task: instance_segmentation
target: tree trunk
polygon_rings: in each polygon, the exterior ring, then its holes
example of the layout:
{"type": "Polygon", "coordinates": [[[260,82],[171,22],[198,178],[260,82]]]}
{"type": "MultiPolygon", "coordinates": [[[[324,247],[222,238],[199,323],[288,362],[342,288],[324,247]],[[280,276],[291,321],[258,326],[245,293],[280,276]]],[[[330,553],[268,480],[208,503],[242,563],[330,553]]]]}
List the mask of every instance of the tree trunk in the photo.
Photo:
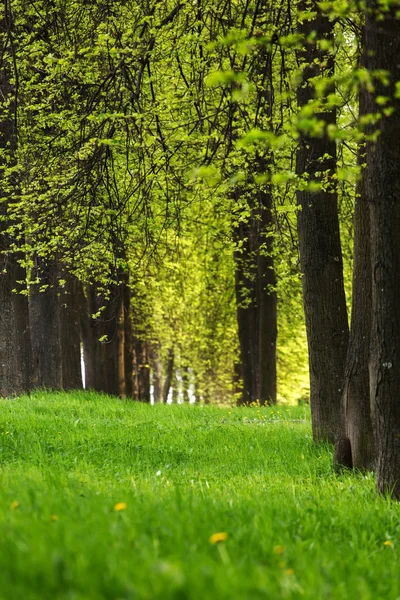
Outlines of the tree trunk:
{"type": "MultiPolygon", "coordinates": [[[[313,438],[317,442],[327,440],[333,443],[339,427],[341,400],[343,388],[344,366],[348,343],[348,324],[344,290],[342,257],[335,185],[331,178],[336,169],[336,143],[330,140],[326,132],[326,126],[336,123],[335,110],[324,110],[317,115],[325,124],[325,133],[320,137],[315,137],[306,130],[301,130],[300,145],[297,153],[296,168],[297,174],[308,182],[319,182],[322,186],[321,191],[298,190],[297,194],[298,206],[298,230],[303,289],[303,295],[307,335],[310,372],[310,400],[312,415],[313,438]]],[[[321,14],[317,2],[312,2],[312,9],[316,15],[312,21],[307,20],[299,25],[299,31],[307,41],[301,57],[306,64],[303,74],[303,82],[297,92],[300,109],[314,99],[314,88],[311,79],[319,75],[333,76],[334,66],[333,57],[317,47],[312,41],[312,32],[316,31],[319,39],[333,40],[333,23],[321,14]]],[[[299,3],[299,11],[310,9],[308,2],[299,3]]]]}
{"type": "Polygon", "coordinates": [[[14,176],[6,172],[6,165],[11,168],[15,162],[15,155],[17,144],[15,91],[11,83],[12,73],[12,49],[9,45],[11,38],[12,16],[7,3],[3,17],[0,21],[0,52],[2,58],[0,68],[0,148],[1,152],[0,165],[0,217],[0,330],[0,397],[8,397],[31,390],[31,354],[28,301],[27,296],[16,293],[21,291],[20,286],[17,282],[26,280],[26,271],[16,261],[23,256],[10,253],[10,246],[13,241],[6,232],[9,225],[8,208],[12,200],[8,198],[7,186],[11,184],[12,189],[18,188],[14,176]]]}
{"type": "Polygon", "coordinates": [[[174,371],[174,351],[171,347],[168,351],[168,355],[166,369],[166,375],[163,390],[163,403],[167,403],[172,383],[174,371]]]}
{"type": "Polygon", "coordinates": [[[63,277],[67,280],[65,286],[60,293],[60,329],[61,351],[62,386],[64,390],[78,389],[82,389],[81,351],[80,306],[78,288],[81,284],[74,278],[67,274],[63,277]]]}
{"type": "Polygon", "coordinates": [[[369,141],[367,145],[367,165],[365,175],[366,196],[370,206],[371,232],[372,298],[372,321],[370,367],[370,398],[377,453],[377,486],[380,491],[393,493],[396,498],[400,497],[400,316],[399,308],[400,288],[400,182],[399,174],[400,156],[400,102],[395,97],[396,82],[400,81],[400,23],[397,17],[398,7],[393,6],[385,11],[377,0],[368,0],[367,5],[365,39],[367,67],[371,73],[382,70],[388,73],[389,79],[388,86],[376,77],[371,100],[373,113],[382,113],[382,108],[376,101],[377,97],[389,97],[394,111],[386,116],[382,115],[377,126],[380,132],[375,142],[369,141]]]}
{"type": "Polygon", "coordinates": [[[187,365],[183,366],[181,371],[182,375],[182,394],[183,398],[182,398],[184,403],[189,403],[190,398],[189,397],[190,378],[189,373],[189,368],[187,365]]]}
{"type": "Polygon", "coordinates": [[[127,398],[132,398],[133,394],[133,349],[132,345],[133,343],[131,305],[131,290],[127,282],[124,288],[123,296],[124,298],[124,356],[125,378],[125,393],[127,398]]]}
{"type": "Polygon", "coordinates": [[[97,356],[99,347],[96,341],[95,321],[91,316],[96,313],[95,291],[92,285],[86,285],[86,295],[85,295],[82,283],[79,288],[79,297],[81,321],[81,327],[84,363],[85,379],[85,388],[100,391],[101,386],[97,379],[98,371],[96,366],[99,360],[97,356]]]}
{"type": "MultiPolygon", "coordinates": [[[[234,231],[234,237],[237,247],[235,254],[235,282],[237,313],[238,332],[240,349],[242,385],[242,395],[237,404],[250,404],[257,401],[258,397],[259,377],[259,325],[257,305],[257,254],[255,250],[255,239],[257,235],[256,229],[257,225],[255,218],[252,214],[246,222],[241,221],[234,231]]],[[[240,194],[239,189],[235,193],[240,194]]]]}
{"type": "MultiPolygon", "coordinates": [[[[369,209],[365,192],[365,175],[362,171],[356,190],[354,225],[354,257],[351,325],[348,351],[345,367],[345,374],[342,404],[342,426],[336,441],[335,456],[336,468],[344,467],[362,470],[370,470],[374,468],[375,456],[375,448],[370,409],[368,363],[370,346],[372,293],[370,239],[370,222],[369,209]]],[[[367,114],[365,90],[360,90],[359,99],[359,117],[367,114]]],[[[358,163],[361,168],[365,163],[365,146],[361,144],[358,154],[358,163]]]]}
{"type": "Polygon", "coordinates": [[[258,397],[261,405],[270,404],[276,404],[277,384],[276,354],[277,336],[277,298],[275,289],[276,283],[276,278],[272,253],[273,247],[272,226],[273,222],[272,211],[272,195],[269,188],[260,190],[259,195],[259,226],[257,264],[257,298],[259,337],[259,390],[258,397]]]}
{"type": "Polygon", "coordinates": [[[124,285],[111,284],[108,295],[99,294],[93,285],[87,286],[86,307],[82,317],[82,335],[84,352],[85,372],[85,383],[87,388],[91,388],[97,391],[112,395],[125,396],[125,337],[124,333],[125,325],[124,305],[123,301],[124,285]]]}
{"type": "Polygon", "coordinates": [[[62,388],[61,346],[60,331],[60,300],[58,294],[58,270],[54,261],[47,262],[37,256],[35,266],[32,270],[32,280],[38,282],[31,285],[30,290],[29,312],[33,363],[33,380],[35,387],[43,387],[58,390],[62,388]]]}
{"type": "Polygon", "coordinates": [[[162,388],[162,366],[160,354],[160,345],[158,342],[154,342],[152,346],[151,355],[152,377],[154,403],[159,403],[163,401],[162,388]]]}

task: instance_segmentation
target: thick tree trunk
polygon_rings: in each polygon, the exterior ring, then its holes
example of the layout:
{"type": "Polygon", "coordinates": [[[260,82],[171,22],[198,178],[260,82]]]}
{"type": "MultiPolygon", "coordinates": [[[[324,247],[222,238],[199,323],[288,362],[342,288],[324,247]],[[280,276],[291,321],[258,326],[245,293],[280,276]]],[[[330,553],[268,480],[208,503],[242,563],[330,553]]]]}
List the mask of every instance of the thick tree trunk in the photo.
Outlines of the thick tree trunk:
{"type": "Polygon", "coordinates": [[[393,6],[384,12],[381,2],[369,0],[367,4],[365,38],[367,67],[370,72],[383,71],[388,73],[390,81],[388,86],[376,77],[374,81],[375,89],[371,99],[374,113],[382,112],[382,107],[374,100],[378,97],[389,97],[394,111],[388,116],[383,115],[377,126],[380,132],[375,142],[367,142],[367,166],[365,174],[366,196],[370,206],[371,230],[372,300],[372,322],[370,367],[370,398],[377,453],[377,487],[382,492],[391,492],[395,497],[400,498],[400,315],[399,307],[400,289],[400,181],[399,173],[400,157],[400,101],[394,98],[396,82],[400,81],[400,23],[397,16],[398,7],[393,6]]]}
{"type": "Polygon", "coordinates": [[[31,285],[30,290],[29,312],[33,363],[33,380],[35,387],[42,387],[59,390],[62,386],[61,344],[60,333],[60,300],[58,294],[58,272],[56,264],[52,261],[48,262],[37,257],[35,266],[32,270],[32,280],[38,282],[31,285]]]}
{"type": "MultiPolygon", "coordinates": [[[[235,252],[237,317],[241,362],[242,394],[238,404],[250,404],[258,401],[262,404],[276,404],[276,354],[277,332],[277,303],[275,287],[276,281],[272,252],[273,248],[272,227],[272,196],[269,188],[263,187],[249,191],[255,196],[248,221],[240,223],[235,232],[235,240],[239,249],[235,252]]],[[[258,158],[257,170],[265,172],[268,166],[265,160],[258,158]]]]}
{"type": "Polygon", "coordinates": [[[112,395],[124,396],[126,391],[125,386],[125,321],[123,297],[124,285],[112,284],[107,297],[102,294],[98,294],[94,286],[87,286],[86,303],[86,309],[83,313],[81,326],[84,352],[85,372],[85,384],[87,388],[112,395]]]}
{"type": "Polygon", "coordinates": [[[18,256],[10,252],[10,246],[12,241],[6,231],[10,223],[8,217],[7,184],[15,184],[6,172],[6,163],[10,168],[14,162],[14,155],[17,145],[17,136],[15,114],[15,91],[11,85],[12,59],[12,50],[8,45],[11,39],[9,31],[12,26],[12,17],[7,4],[3,15],[0,21],[0,53],[2,58],[0,68],[0,148],[1,152],[0,169],[0,290],[0,397],[7,397],[27,392],[31,389],[31,354],[28,300],[26,295],[22,295],[12,290],[21,291],[18,282],[26,280],[26,271],[17,263],[18,256]]]}
{"type": "Polygon", "coordinates": [[[133,346],[131,308],[131,291],[128,283],[124,288],[123,296],[124,300],[124,357],[125,379],[125,393],[127,398],[132,398],[133,394],[133,346]]]}
{"type": "MultiPolygon", "coordinates": [[[[368,364],[370,345],[372,293],[370,239],[370,215],[365,193],[365,177],[362,171],[356,190],[354,222],[354,255],[352,307],[350,337],[345,369],[345,374],[342,404],[342,426],[336,441],[335,456],[335,464],[337,468],[344,467],[366,470],[373,469],[375,461],[375,448],[370,409],[368,364]]],[[[359,104],[359,116],[367,115],[365,91],[360,89],[359,104]]],[[[365,148],[363,144],[359,149],[358,160],[360,167],[365,164],[365,148]]]]}
{"type": "Polygon", "coordinates": [[[259,359],[259,333],[257,307],[257,293],[256,272],[257,258],[254,251],[254,220],[250,216],[249,223],[241,222],[235,230],[234,238],[238,248],[235,253],[235,262],[236,266],[235,281],[238,332],[241,362],[242,396],[237,404],[250,404],[258,400],[259,359]]]}
{"type": "Polygon", "coordinates": [[[133,340],[133,397],[137,400],[144,402],[150,402],[150,371],[148,351],[148,345],[146,340],[142,339],[139,333],[134,333],[133,340]]]}
{"type": "Polygon", "coordinates": [[[67,274],[63,277],[67,280],[65,286],[60,293],[60,330],[61,352],[62,387],[66,390],[71,389],[82,389],[81,357],[81,339],[80,316],[80,308],[78,288],[81,284],[74,278],[67,274]]]}
{"type": "MultiPolygon", "coordinates": [[[[301,268],[303,276],[303,293],[308,345],[310,372],[310,385],[313,437],[316,442],[327,440],[334,443],[340,420],[340,410],[343,387],[344,367],[348,343],[348,324],[343,281],[343,270],[337,204],[337,194],[331,178],[336,169],[336,145],[326,134],[315,138],[303,129],[297,154],[296,173],[310,182],[316,181],[323,185],[322,191],[314,192],[303,190],[297,192],[298,206],[298,230],[301,268]]],[[[323,38],[332,40],[333,22],[321,15],[316,1],[311,8],[316,12],[315,20],[300,23],[299,31],[307,41],[301,58],[306,64],[303,74],[303,83],[298,90],[298,104],[301,109],[314,99],[314,89],[311,79],[319,75],[332,76],[334,67],[333,58],[322,51],[311,40],[313,31],[317,32],[319,40],[323,38]]],[[[317,115],[327,126],[336,122],[335,110],[330,110],[317,115]]],[[[311,9],[308,2],[300,2],[299,10],[311,9]]]]}
{"type": "Polygon", "coordinates": [[[100,360],[99,365],[102,371],[102,391],[108,394],[117,396],[125,394],[124,375],[124,370],[120,365],[120,361],[124,356],[121,332],[123,332],[123,291],[122,287],[112,283],[109,298],[104,298],[100,300],[104,307],[97,321],[97,329],[100,334],[99,338],[100,350],[100,360]]]}
{"type": "Polygon", "coordinates": [[[82,283],[79,288],[79,298],[81,321],[81,325],[83,352],[85,376],[85,388],[100,391],[100,383],[98,380],[98,371],[96,366],[99,360],[97,356],[99,349],[96,338],[95,321],[91,316],[96,313],[96,297],[94,288],[90,285],[86,285],[86,295],[85,295],[82,283]]]}
{"type": "Polygon", "coordinates": [[[25,280],[26,275],[25,270],[16,263],[15,256],[7,256],[7,236],[1,233],[0,249],[2,253],[0,264],[1,273],[0,281],[0,397],[8,397],[28,392],[32,386],[31,352],[28,301],[27,296],[12,292],[17,287],[17,281],[25,280]]]}

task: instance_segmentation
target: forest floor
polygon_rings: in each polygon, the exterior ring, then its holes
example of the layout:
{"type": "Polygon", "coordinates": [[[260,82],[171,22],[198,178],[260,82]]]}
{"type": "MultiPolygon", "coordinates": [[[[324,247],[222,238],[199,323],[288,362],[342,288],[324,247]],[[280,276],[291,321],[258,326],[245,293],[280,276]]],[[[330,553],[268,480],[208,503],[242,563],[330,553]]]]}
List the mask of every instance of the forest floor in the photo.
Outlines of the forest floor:
{"type": "Polygon", "coordinates": [[[309,599],[394,600],[400,596],[400,505],[376,494],[373,475],[345,474],[337,477],[331,469],[331,448],[312,445],[308,407],[281,408],[225,408],[197,406],[150,406],[83,392],[71,394],[36,393],[33,397],[0,402],[0,600],[252,599],[302,598],[309,599]]]}

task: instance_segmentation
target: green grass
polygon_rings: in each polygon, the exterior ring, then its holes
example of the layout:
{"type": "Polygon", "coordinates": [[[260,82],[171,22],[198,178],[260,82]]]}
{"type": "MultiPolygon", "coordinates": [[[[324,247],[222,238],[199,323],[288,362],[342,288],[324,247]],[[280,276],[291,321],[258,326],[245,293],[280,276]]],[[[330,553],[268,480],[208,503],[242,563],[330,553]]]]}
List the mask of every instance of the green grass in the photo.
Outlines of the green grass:
{"type": "Polygon", "coordinates": [[[0,600],[195,599],[256,599],[275,598],[395,600],[400,597],[399,551],[400,547],[400,505],[375,494],[374,477],[348,474],[336,477],[331,470],[331,449],[312,446],[308,408],[248,409],[189,406],[148,406],[86,393],[64,394],[38,394],[0,404],[0,600]],[[211,545],[210,535],[226,531],[227,541],[211,545]],[[117,513],[113,506],[122,501],[127,508],[117,513]]]}

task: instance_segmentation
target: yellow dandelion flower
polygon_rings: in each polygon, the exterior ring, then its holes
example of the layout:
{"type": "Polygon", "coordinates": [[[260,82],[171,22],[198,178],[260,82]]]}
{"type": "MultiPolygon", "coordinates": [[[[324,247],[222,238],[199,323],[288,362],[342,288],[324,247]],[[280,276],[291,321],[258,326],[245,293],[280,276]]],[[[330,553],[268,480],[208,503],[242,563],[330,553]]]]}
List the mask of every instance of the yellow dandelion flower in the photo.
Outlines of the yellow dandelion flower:
{"type": "Polygon", "coordinates": [[[276,545],[273,549],[274,554],[280,555],[281,554],[285,551],[285,549],[283,545],[276,545]]]}
{"type": "Polygon", "coordinates": [[[59,519],[58,515],[52,514],[54,515],[51,515],[50,519],[55,522],[56,521],[60,520],[59,519]]]}
{"type": "Polygon", "coordinates": [[[290,568],[286,570],[285,573],[285,574],[290,576],[293,575],[294,575],[294,570],[291,568],[290,568]]]}
{"type": "Polygon", "coordinates": [[[125,510],[127,507],[127,503],[123,502],[119,502],[114,505],[114,511],[119,512],[125,510]]]}
{"type": "Polygon", "coordinates": [[[20,505],[18,501],[13,501],[10,505],[10,509],[13,510],[17,509],[20,505]]]}
{"type": "Polygon", "coordinates": [[[212,535],[211,535],[209,539],[210,543],[215,544],[225,541],[228,537],[228,534],[225,532],[219,532],[212,535]]]}
{"type": "Polygon", "coordinates": [[[384,541],[383,545],[388,547],[393,545],[391,541],[387,540],[385,541],[384,541]]]}

